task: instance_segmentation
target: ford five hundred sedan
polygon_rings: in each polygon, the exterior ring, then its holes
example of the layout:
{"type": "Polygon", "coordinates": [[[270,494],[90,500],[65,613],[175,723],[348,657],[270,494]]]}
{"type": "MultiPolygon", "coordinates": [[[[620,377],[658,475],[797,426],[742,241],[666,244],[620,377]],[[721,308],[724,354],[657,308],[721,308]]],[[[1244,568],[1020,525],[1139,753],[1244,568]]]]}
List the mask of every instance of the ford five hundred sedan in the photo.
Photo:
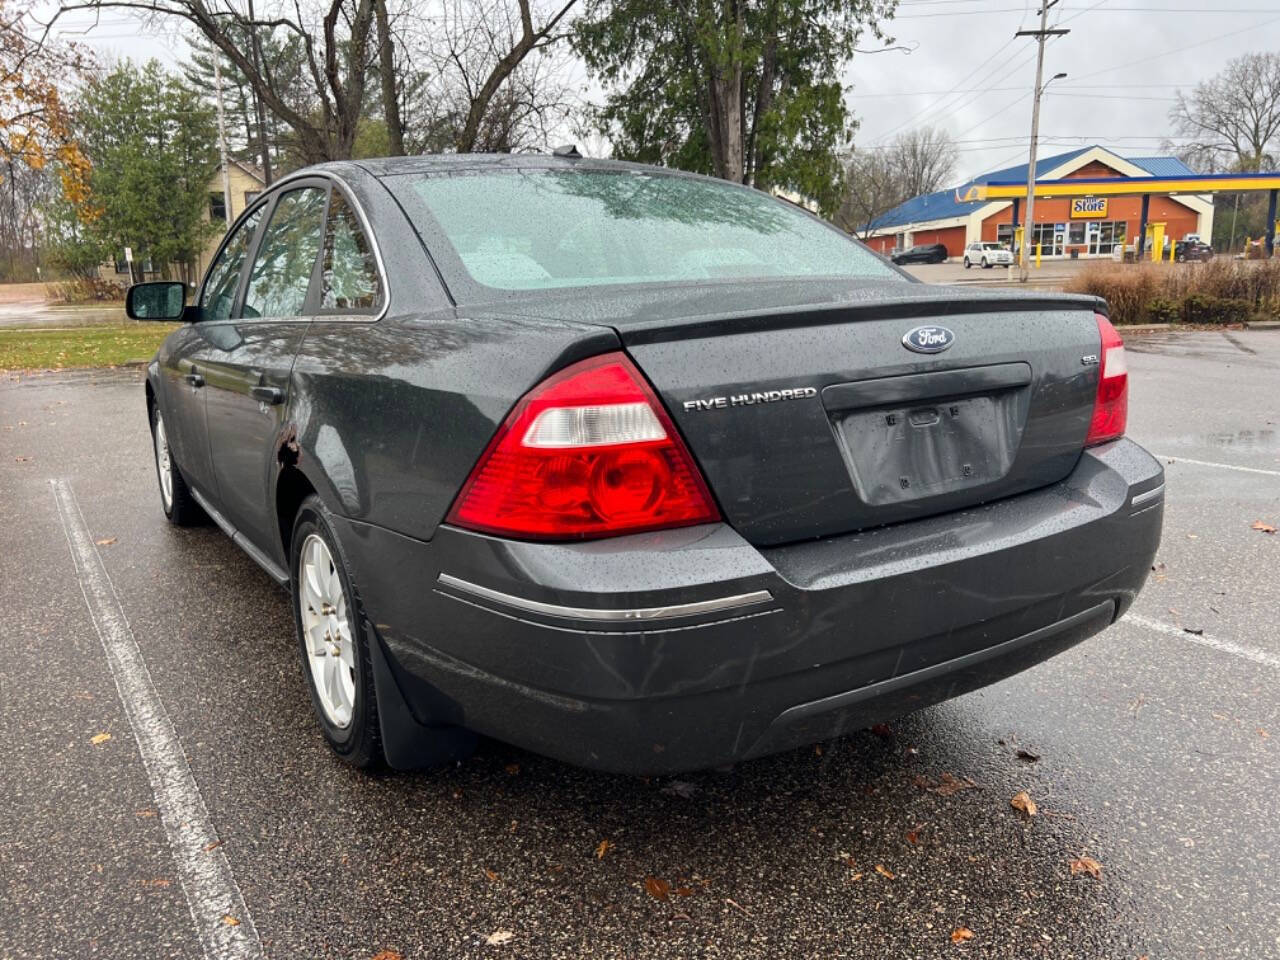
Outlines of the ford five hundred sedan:
{"type": "Polygon", "coordinates": [[[132,287],[127,310],[137,319],[183,319],[148,367],[145,388],[162,507],[174,525],[212,520],[291,594],[300,660],[320,729],[336,753],[357,766],[428,767],[465,754],[479,733],[580,765],[622,772],[663,773],[724,764],[823,740],[986,685],[1046,659],[1113,624],[1142,588],[1161,534],[1164,477],[1159,463],[1126,437],[1127,379],[1124,348],[1099,299],[1051,294],[1014,295],[922,285],[844,234],[789,203],[725,181],[565,155],[409,158],[313,166],[275,184],[234,223],[193,299],[179,283],[132,287]]]}

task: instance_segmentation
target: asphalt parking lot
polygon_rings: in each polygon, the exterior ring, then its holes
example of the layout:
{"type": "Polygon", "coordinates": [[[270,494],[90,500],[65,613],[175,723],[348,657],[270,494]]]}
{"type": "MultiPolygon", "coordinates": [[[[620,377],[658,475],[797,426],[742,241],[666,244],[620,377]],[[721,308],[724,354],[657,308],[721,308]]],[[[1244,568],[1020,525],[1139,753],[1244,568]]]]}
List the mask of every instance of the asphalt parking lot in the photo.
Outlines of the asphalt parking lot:
{"type": "Polygon", "coordinates": [[[203,956],[295,958],[547,957],[1204,958],[1280,957],[1280,538],[1252,526],[1280,523],[1280,333],[1175,333],[1130,340],[1131,435],[1167,462],[1165,537],[1149,585],[1126,620],[1060,657],[996,686],[835,743],[680,779],[633,779],[586,772],[491,742],[458,767],[435,773],[363,775],[332,759],[315,729],[297,658],[287,597],[215,527],[171,529],[160,511],[137,372],[10,376],[0,383],[0,583],[0,713],[7,742],[0,770],[0,958],[201,957],[196,925],[211,907],[189,896],[172,840],[189,823],[166,823],[107,654],[118,637],[132,637],[159,708],[144,724],[170,724],[190,768],[169,773],[194,784],[215,837],[200,849],[226,868],[243,903],[220,911],[227,947],[203,956]],[[1009,803],[1022,790],[1039,806],[1029,819],[1009,803]],[[89,531],[87,568],[67,527],[89,531]],[[113,598],[122,617],[101,619],[113,598]]]}

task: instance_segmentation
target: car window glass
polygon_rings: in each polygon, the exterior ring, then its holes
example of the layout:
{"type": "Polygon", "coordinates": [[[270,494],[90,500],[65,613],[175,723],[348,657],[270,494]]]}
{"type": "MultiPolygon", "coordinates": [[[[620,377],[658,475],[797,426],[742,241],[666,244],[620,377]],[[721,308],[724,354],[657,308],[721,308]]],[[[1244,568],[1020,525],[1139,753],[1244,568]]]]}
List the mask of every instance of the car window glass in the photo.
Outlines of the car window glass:
{"type": "Polygon", "coordinates": [[[332,195],[324,241],[322,271],[321,310],[374,310],[380,307],[382,298],[381,281],[372,248],[354,210],[341,193],[335,190],[332,195]]]}
{"type": "Polygon", "coordinates": [[[509,172],[390,177],[388,182],[417,225],[433,220],[447,239],[467,281],[500,289],[531,290],[604,284],[658,283],[702,280],[822,276],[900,279],[899,275],[850,238],[791,205],[760,192],[709,180],[642,172],[527,170],[509,172]]]}
{"type": "Polygon", "coordinates": [[[242,315],[247,318],[270,317],[292,317],[301,315],[322,237],[326,192],[323,188],[308,187],[289,191],[281,195],[260,242],[247,285],[242,315]]]}
{"type": "Polygon", "coordinates": [[[202,319],[220,320],[229,318],[233,305],[240,273],[248,252],[250,243],[265,208],[259,207],[248,215],[227,241],[209,270],[199,304],[202,319]]]}

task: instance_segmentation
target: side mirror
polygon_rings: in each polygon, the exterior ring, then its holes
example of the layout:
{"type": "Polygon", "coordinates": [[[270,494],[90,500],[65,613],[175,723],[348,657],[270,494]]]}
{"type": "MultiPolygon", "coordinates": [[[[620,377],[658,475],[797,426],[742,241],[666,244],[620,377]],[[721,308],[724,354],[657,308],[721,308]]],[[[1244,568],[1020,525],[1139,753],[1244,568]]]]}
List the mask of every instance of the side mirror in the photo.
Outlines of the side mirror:
{"type": "Polygon", "coordinates": [[[156,281],[132,285],[127,291],[125,304],[126,314],[130,319],[139,320],[174,321],[183,319],[186,295],[185,283],[174,281],[156,281]]]}

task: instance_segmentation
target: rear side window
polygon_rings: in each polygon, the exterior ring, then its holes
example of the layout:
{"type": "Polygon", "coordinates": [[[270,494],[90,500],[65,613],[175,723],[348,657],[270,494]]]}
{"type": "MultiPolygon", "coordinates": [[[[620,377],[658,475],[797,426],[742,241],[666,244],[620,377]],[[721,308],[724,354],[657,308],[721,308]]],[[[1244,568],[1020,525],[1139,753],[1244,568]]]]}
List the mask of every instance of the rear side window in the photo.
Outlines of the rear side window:
{"type": "Polygon", "coordinates": [[[355,212],[340,192],[336,188],[332,194],[324,239],[320,309],[324,311],[374,312],[381,307],[383,295],[380,276],[372,248],[355,212]]]}
{"type": "Polygon", "coordinates": [[[260,207],[248,215],[226,242],[216,259],[209,269],[199,304],[202,320],[221,320],[229,318],[233,307],[239,278],[254,233],[261,219],[264,207],[260,207]]]}
{"type": "Polygon", "coordinates": [[[766,194],[713,180],[634,171],[527,169],[517,171],[397,176],[386,180],[419,229],[433,223],[452,249],[441,265],[451,286],[461,283],[508,290],[534,290],[607,284],[642,284],[719,279],[830,276],[902,280],[897,273],[847,235],[766,194]]]}
{"type": "Polygon", "coordinates": [[[316,187],[307,187],[289,191],[281,195],[261,239],[248,281],[242,314],[245,318],[296,317],[302,314],[317,256],[321,248],[327,190],[316,187]]]}

